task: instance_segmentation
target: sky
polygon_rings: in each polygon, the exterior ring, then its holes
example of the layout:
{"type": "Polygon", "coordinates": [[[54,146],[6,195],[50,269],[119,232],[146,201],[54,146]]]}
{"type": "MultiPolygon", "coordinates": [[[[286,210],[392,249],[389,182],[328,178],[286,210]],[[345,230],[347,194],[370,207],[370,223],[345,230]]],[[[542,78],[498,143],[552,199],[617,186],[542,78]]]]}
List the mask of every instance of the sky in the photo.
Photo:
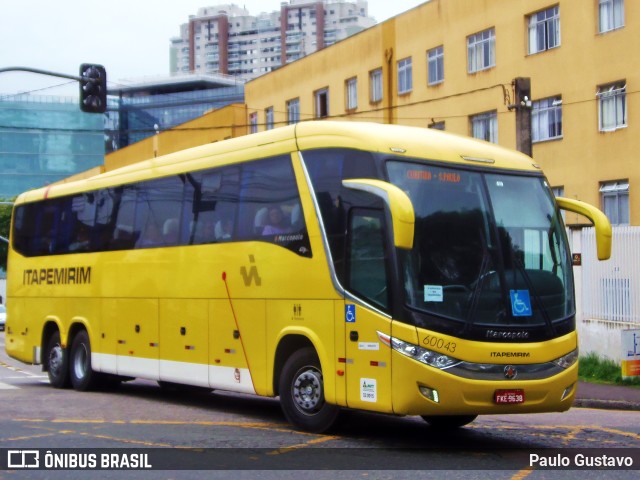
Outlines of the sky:
{"type": "MultiPolygon", "coordinates": [[[[132,80],[169,75],[169,55],[170,39],[179,36],[180,25],[188,22],[189,15],[196,15],[199,8],[227,3],[243,6],[252,14],[279,10],[282,0],[238,0],[232,1],[194,0],[0,0],[0,69],[17,66],[34,68],[72,75],[78,75],[80,63],[97,63],[105,66],[109,84],[118,84],[120,80],[132,80]]],[[[78,89],[77,82],[25,72],[1,72],[0,77],[0,95],[27,92],[40,95],[74,95],[78,89]]],[[[404,12],[427,0],[369,0],[369,14],[380,22],[404,12]]]]}

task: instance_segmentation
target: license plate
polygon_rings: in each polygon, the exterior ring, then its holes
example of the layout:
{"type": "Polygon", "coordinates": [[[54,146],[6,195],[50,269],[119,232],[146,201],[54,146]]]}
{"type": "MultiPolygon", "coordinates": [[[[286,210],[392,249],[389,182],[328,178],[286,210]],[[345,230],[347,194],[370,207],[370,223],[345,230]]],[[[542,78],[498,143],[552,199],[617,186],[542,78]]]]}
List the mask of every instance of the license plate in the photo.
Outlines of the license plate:
{"type": "Polygon", "coordinates": [[[523,389],[512,389],[510,390],[496,390],[494,396],[494,402],[497,404],[521,404],[525,402],[525,393],[523,389]]]}

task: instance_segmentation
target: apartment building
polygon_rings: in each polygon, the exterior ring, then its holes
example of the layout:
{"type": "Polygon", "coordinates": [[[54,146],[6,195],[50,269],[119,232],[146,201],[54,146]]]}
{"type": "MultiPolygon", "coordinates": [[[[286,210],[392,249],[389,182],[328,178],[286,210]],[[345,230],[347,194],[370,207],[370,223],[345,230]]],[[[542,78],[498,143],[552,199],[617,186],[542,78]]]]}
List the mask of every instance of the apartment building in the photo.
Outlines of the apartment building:
{"type": "Polygon", "coordinates": [[[228,4],[202,8],[180,28],[180,36],[171,40],[171,72],[194,72],[206,74],[218,73],[244,77],[248,79],[255,78],[324,48],[374,25],[376,20],[368,16],[368,2],[363,0],[352,1],[338,0],[310,1],[306,0],[291,0],[290,4],[283,1],[280,11],[251,15],[249,11],[234,4],[228,4]]]}
{"type": "MultiPolygon", "coordinates": [[[[442,129],[516,148],[515,78],[524,77],[531,79],[531,92],[525,108],[531,108],[533,159],[542,166],[557,194],[579,199],[601,206],[614,225],[640,225],[640,209],[636,199],[640,188],[640,168],[635,160],[640,147],[640,73],[629,55],[640,48],[640,2],[628,0],[529,0],[525,2],[506,0],[432,0],[333,46],[247,83],[245,93],[250,131],[258,131],[304,120],[327,118],[403,124],[442,129]]],[[[584,223],[577,215],[568,215],[567,223],[584,223]]]]}

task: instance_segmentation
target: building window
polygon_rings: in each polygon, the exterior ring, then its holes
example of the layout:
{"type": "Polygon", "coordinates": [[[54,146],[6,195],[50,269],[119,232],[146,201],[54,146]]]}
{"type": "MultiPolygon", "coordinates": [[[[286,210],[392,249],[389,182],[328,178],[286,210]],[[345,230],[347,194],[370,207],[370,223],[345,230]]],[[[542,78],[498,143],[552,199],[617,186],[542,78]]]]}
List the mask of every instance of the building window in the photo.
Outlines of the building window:
{"type": "Polygon", "coordinates": [[[329,92],[328,88],[325,88],[314,92],[315,100],[315,118],[325,118],[329,116],[329,92]]]}
{"type": "Polygon", "coordinates": [[[287,112],[287,122],[289,125],[297,123],[300,121],[300,103],[299,98],[295,98],[286,102],[287,112]]]}
{"type": "Polygon", "coordinates": [[[599,87],[597,93],[599,108],[599,130],[603,132],[616,130],[627,126],[626,84],[623,81],[612,84],[599,87]]]}
{"type": "Polygon", "coordinates": [[[599,32],[602,33],[617,29],[624,27],[624,0],[599,0],[599,32]]]}
{"type": "Polygon", "coordinates": [[[561,97],[553,97],[533,102],[532,117],[532,142],[538,142],[561,138],[562,136],[562,101],[561,97]]]}
{"type": "Polygon", "coordinates": [[[428,65],[428,85],[434,85],[440,83],[444,81],[444,56],[443,45],[427,51],[428,65]]]}
{"type": "Polygon", "coordinates": [[[265,120],[266,130],[270,130],[274,128],[274,112],[273,107],[268,107],[265,111],[265,120]]]}
{"type": "Polygon", "coordinates": [[[554,48],[560,46],[560,22],[559,5],[534,14],[529,17],[529,54],[533,54],[554,48]]]}
{"type": "Polygon", "coordinates": [[[346,102],[346,110],[353,110],[357,109],[358,104],[357,91],[357,77],[352,78],[347,80],[345,84],[346,102]]]}
{"type": "Polygon", "coordinates": [[[383,69],[379,68],[374,70],[369,73],[370,89],[370,103],[376,103],[382,101],[383,97],[383,83],[382,70],[383,69]]]}
{"type": "Polygon", "coordinates": [[[398,61],[397,65],[398,73],[398,94],[400,95],[410,93],[412,90],[412,61],[410,57],[403,59],[398,61]]]}
{"type": "Polygon", "coordinates": [[[472,35],[467,38],[468,50],[468,72],[472,73],[487,69],[495,66],[495,29],[491,28],[482,32],[472,35]]]}
{"type": "Polygon", "coordinates": [[[497,111],[492,112],[488,112],[476,115],[470,117],[471,131],[471,135],[475,138],[498,144],[497,115],[497,111]]]}
{"type": "Polygon", "coordinates": [[[629,224],[630,215],[629,208],[629,184],[628,180],[620,180],[622,181],[606,182],[601,184],[600,188],[602,209],[605,214],[613,225],[622,225],[629,224]]]}
{"type": "Polygon", "coordinates": [[[249,119],[250,133],[257,133],[258,131],[258,114],[254,112],[249,115],[249,119]]]}

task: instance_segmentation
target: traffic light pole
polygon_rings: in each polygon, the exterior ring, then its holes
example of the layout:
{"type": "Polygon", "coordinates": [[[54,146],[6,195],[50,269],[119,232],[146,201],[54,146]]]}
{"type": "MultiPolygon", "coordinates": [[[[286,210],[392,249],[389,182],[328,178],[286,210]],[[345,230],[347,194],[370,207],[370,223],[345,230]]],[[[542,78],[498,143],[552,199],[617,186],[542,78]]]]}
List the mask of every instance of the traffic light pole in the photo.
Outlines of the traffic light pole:
{"type": "Polygon", "coordinates": [[[87,80],[82,77],[74,75],[71,75],[55,72],[39,69],[34,68],[17,66],[18,67],[12,67],[0,68],[0,73],[12,71],[21,71],[28,72],[45,75],[52,76],[74,80],[78,81],[82,81],[87,80]]]}
{"type": "Polygon", "coordinates": [[[80,107],[82,111],[89,113],[104,113],[106,110],[106,98],[107,92],[106,71],[103,66],[92,64],[82,64],[80,67],[80,75],[72,75],[28,67],[16,66],[12,67],[0,68],[0,73],[15,71],[21,71],[63,78],[78,81],[80,85],[80,107]]]}

